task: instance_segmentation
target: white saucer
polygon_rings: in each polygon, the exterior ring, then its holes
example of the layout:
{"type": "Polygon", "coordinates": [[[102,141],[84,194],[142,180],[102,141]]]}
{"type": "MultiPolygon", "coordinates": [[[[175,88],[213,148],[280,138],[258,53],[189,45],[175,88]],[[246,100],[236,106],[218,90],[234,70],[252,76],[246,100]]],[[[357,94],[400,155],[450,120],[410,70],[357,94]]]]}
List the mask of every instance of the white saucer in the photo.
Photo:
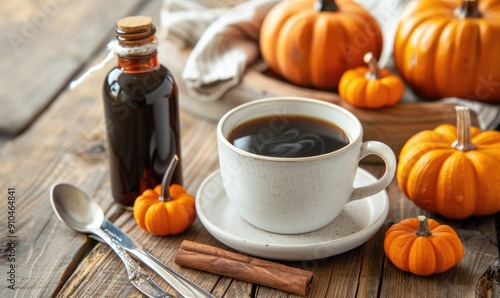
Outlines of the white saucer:
{"type": "MultiPolygon", "coordinates": [[[[380,228],[388,215],[389,207],[388,195],[385,190],[370,197],[348,203],[338,217],[327,226],[319,230],[308,233],[290,235],[271,233],[255,228],[240,217],[230,204],[223,188],[222,181],[218,169],[206,178],[199,187],[196,197],[196,208],[198,217],[207,230],[217,239],[228,246],[238,251],[260,257],[279,260],[308,260],[324,258],[342,253],[359,246],[371,238],[380,228]]],[[[368,184],[377,179],[362,168],[358,168],[354,185],[357,187],[368,184]]]]}

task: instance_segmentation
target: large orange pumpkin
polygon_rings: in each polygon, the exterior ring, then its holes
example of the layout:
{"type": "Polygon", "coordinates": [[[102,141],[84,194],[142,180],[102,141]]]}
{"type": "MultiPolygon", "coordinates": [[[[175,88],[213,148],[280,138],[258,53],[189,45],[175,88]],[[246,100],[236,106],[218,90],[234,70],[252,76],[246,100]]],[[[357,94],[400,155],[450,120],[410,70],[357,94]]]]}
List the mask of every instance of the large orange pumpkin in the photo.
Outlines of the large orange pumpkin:
{"type": "Polygon", "coordinates": [[[415,93],[429,99],[436,99],[446,97],[458,97],[487,102],[500,102],[500,34],[500,0],[420,0],[410,2],[403,12],[395,37],[394,48],[394,55],[396,67],[415,93]]]}
{"type": "Polygon", "coordinates": [[[326,89],[337,88],[341,75],[347,70],[355,67],[364,65],[363,57],[365,53],[371,52],[379,59],[382,49],[382,37],[379,26],[374,18],[358,4],[352,0],[286,0],[273,7],[264,20],[261,28],[260,39],[260,47],[263,58],[273,72],[280,75],[293,84],[326,89]]]}
{"type": "Polygon", "coordinates": [[[467,107],[457,107],[457,126],[446,124],[441,125],[432,130],[428,130],[417,133],[406,142],[401,151],[396,176],[400,188],[416,205],[430,212],[437,213],[449,218],[458,219],[463,219],[473,215],[484,215],[493,214],[500,211],[500,132],[492,130],[482,131],[476,127],[470,127],[470,116],[467,107]]]}

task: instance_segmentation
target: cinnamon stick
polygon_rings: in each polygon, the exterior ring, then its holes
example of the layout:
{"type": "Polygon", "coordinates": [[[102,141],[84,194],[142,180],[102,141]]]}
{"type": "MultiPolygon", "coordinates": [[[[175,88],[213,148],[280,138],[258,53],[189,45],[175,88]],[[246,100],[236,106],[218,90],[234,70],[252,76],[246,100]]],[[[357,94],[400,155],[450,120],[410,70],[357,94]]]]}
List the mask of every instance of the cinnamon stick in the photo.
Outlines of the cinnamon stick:
{"type": "Polygon", "coordinates": [[[297,268],[236,253],[215,247],[186,240],[184,240],[181,245],[175,257],[175,262],[179,265],[196,269],[265,286],[277,289],[298,295],[305,296],[309,290],[313,274],[312,272],[297,268]]]}

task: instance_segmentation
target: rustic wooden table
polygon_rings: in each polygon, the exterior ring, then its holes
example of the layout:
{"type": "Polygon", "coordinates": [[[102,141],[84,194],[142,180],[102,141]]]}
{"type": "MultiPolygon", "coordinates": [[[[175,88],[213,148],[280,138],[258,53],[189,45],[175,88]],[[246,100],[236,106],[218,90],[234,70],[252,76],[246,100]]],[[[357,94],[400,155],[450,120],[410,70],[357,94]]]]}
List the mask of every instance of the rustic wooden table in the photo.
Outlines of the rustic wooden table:
{"type": "MultiPolygon", "coordinates": [[[[66,89],[69,82],[106,55],[105,45],[112,36],[116,20],[127,15],[144,14],[153,16],[156,24],[161,1],[108,1],[32,0],[5,2],[0,13],[0,36],[4,37],[1,46],[0,132],[4,144],[0,152],[0,257],[0,297],[141,297],[140,293],[129,283],[123,265],[109,247],[70,230],[56,219],[49,202],[49,188],[53,183],[65,181],[79,186],[98,200],[108,218],[138,241],[163,262],[194,281],[218,297],[294,297],[285,292],[176,265],[173,258],[181,242],[186,239],[223,248],[230,249],[210,235],[198,219],[186,232],[176,236],[155,237],[137,227],[131,213],[116,206],[111,198],[106,153],[105,126],[101,101],[101,84],[110,64],[74,90],[66,89]],[[15,198],[9,200],[9,191],[15,198]],[[8,226],[9,219],[14,226],[8,226]]],[[[312,261],[281,263],[314,271],[312,287],[308,297],[474,297],[499,297],[498,246],[496,216],[476,217],[461,221],[453,221],[422,211],[406,199],[394,180],[387,190],[390,201],[389,215],[378,233],[364,244],[340,255],[312,261]],[[384,233],[391,224],[422,214],[455,228],[465,247],[465,256],[458,266],[442,274],[421,277],[400,271],[386,258],[383,249],[384,233]]],[[[185,184],[189,192],[194,194],[205,177],[218,168],[215,135],[216,123],[181,110],[181,121],[185,184]]],[[[364,168],[376,176],[382,174],[383,166],[367,163],[364,168]]],[[[168,67],[170,58],[165,55],[162,60],[168,67]]],[[[173,289],[157,278],[159,282],[173,293],[173,289]]],[[[188,95],[180,93],[181,104],[188,95]]]]}

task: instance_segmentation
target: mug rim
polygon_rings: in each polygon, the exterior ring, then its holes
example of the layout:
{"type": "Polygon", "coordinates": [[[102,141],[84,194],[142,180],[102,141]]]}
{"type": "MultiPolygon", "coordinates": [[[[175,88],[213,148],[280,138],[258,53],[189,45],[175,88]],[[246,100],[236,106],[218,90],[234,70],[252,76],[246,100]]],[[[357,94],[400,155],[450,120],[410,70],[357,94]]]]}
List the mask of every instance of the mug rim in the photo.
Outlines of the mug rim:
{"type": "MultiPolygon", "coordinates": [[[[357,144],[360,143],[363,137],[363,128],[360,121],[353,113],[342,107],[333,103],[313,98],[288,96],[281,96],[277,97],[273,97],[258,99],[239,105],[226,112],[219,120],[217,126],[217,138],[227,147],[233,151],[243,156],[261,160],[281,162],[295,162],[312,161],[335,155],[341,154],[349,150],[357,144]],[[341,148],[324,154],[302,157],[275,157],[262,155],[246,151],[237,147],[227,140],[222,131],[223,126],[228,119],[236,113],[251,106],[263,104],[277,101],[299,101],[309,103],[322,105],[331,109],[334,109],[341,112],[347,116],[352,120],[359,132],[356,138],[350,139],[353,137],[349,135],[350,142],[345,146],[341,148]]],[[[330,121],[330,123],[337,125],[337,124],[330,121]]]]}

